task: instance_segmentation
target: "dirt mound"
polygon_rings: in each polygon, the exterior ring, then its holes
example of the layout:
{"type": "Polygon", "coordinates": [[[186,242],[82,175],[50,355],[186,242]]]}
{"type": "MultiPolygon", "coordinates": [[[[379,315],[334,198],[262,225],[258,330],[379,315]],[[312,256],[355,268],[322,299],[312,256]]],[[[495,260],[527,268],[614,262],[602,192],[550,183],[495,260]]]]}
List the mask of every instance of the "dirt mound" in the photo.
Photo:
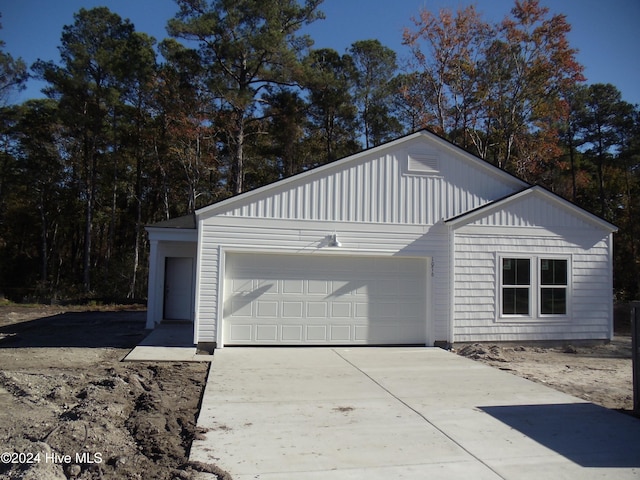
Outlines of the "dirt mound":
{"type": "Polygon", "coordinates": [[[473,344],[461,348],[457,353],[462,356],[478,360],[478,359],[482,359],[486,361],[506,362],[508,361],[503,354],[503,349],[496,345],[486,346],[478,343],[473,344]]]}
{"type": "MultiPolygon", "coordinates": [[[[36,319],[37,333],[29,336],[28,330],[34,326],[15,321],[17,316],[5,317],[5,326],[0,328],[5,340],[0,343],[0,452],[10,453],[0,461],[0,478],[43,479],[137,479],[142,478],[165,479],[191,479],[196,471],[208,471],[223,479],[225,474],[213,466],[187,462],[191,443],[199,434],[196,423],[200,400],[206,379],[208,363],[120,363],[129,350],[110,346],[89,348],[75,346],[78,334],[68,331],[83,323],[104,334],[120,323],[119,328],[113,329],[113,338],[103,337],[98,340],[106,345],[128,343],[132,346],[144,335],[144,317],[139,315],[134,318],[125,313],[103,316],[86,313],[82,317],[75,314],[65,318],[58,316],[36,319]],[[43,337],[48,345],[59,343],[60,347],[21,347],[19,342],[41,343],[36,337],[43,337]],[[74,347],[66,347],[71,336],[74,347]],[[120,334],[127,331],[126,342],[120,334]],[[45,332],[49,324],[49,337],[45,332]]],[[[92,336],[87,341],[92,344],[98,341],[92,336]]]]}

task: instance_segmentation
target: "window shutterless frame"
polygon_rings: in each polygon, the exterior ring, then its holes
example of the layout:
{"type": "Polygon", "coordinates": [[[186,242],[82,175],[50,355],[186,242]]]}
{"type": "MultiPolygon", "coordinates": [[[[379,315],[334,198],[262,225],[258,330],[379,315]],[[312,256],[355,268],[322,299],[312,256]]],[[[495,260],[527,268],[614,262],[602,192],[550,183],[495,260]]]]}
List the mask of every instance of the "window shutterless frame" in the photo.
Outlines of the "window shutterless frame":
{"type": "Polygon", "coordinates": [[[544,254],[533,254],[529,255],[502,253],[497,255],[496,262],[496,284],[497,313],[496,320],[504,322],[523,321],[565,321],[570,315],[570,308],[572,264],[570,256],[559,256],[544,254]]]}
{"type": "Polygon", "coordinates": [[[529,316],[531,313],[531,260],[528,258],[515,258],[503,257],[501,262],[502,282],[502,315],[522,315],[529,316]]]}
{"type": "Polygon", "coordinates": [[[566,315],[568,306],[569,260],[562,258],[539,258],[539,311],[541,315],[566,315]]]}

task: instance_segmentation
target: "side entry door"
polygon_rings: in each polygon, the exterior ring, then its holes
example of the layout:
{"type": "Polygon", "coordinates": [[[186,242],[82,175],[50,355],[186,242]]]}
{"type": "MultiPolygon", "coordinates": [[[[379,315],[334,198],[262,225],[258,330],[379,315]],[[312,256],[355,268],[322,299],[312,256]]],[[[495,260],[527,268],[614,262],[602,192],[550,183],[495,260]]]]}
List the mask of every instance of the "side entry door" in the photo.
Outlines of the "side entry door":
{"type": "Polygon", "coordinates": [[[193,258],[187,257],[167,257],[165,265],[164,300],[164,319],[173,320],[182,320],[193,321],[193,304],[194,300],[193,281],[193,258]]]}

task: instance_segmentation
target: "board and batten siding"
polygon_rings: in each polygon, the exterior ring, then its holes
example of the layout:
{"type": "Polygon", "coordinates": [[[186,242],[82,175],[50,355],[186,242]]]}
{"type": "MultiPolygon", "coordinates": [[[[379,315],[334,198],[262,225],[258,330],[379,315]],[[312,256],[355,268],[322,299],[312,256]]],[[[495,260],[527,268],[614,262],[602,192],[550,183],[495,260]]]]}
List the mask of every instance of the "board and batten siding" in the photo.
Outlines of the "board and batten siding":
{"type": "Polygon", "coordinates": [[[602,232],[601,238],[597,242],[586,245],[576,244],[550,232],[543,236],[540,229],[524,229],[516,235],[506,236],[492,233],[490,228],[486,228],[486,233],[480,233],[480,229],[473,229],[473,233],[455,232],[454,312],[454,342],[552,340],[577,339],[609,339],[611,334],[612,280],[610,259],[611,234],[602,232]],[[539,318],[517,319],[499,318],[499,280],[501,255],[549,257],[567,256],[570,260],[571,287],[569,294],[569,316],[565,319],[551,319],[539,318]]]}
{"type": "Polygon", "coordinates": [[[388,149],[372,154],[327,165],[273,185],[273,188],[263,189],[230,203],[227,208],[216,212],[217,215],[250,218],[321,221],[358,223],[421,225],[433,225],[440,221],[471,210],[521,189],[525,183],[495,169],[489,168],[480,160],[468,161],[446,149],[414,140],[414,144],[400,149],[388,149]],[[424,168],[423,158],[429,159],[428,166],[424,168]]]}
{"type": "Polygon", "coordinates": [[[448,323],[450,303],[446,288],[449,282],[448,247],[447,229],[442,224],[434,227],[420,226],[397,226],[393,228],[382,228],[378,225],[350,223],[298,222],[288,220],[254,219],[250,222],[240,218],[222,216],[208,219],[200,224],[199,272],[198,289],[198,341],[203,342],[217,342],[216,327],[221,315],[222,297],[220,290],[223,281],[219,278],[223,273],[222,256],[227,252],[280,253],[302,255],[397,256],[427,258],[433,258],[428,274],[445,281],[432,282],[430,313],[432,324],[433,341],[448,338],[448,323]],[[328,247],[326,243],[327,236],[335,232],[341,244],[340,248],[328,247]]]}

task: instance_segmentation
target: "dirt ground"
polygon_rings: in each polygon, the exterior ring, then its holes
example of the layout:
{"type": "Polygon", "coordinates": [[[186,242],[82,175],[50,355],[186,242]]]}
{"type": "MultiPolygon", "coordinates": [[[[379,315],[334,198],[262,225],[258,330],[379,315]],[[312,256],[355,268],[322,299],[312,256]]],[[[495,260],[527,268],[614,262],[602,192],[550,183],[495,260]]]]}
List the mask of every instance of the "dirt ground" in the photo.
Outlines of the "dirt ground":
{"type": "Polygon", "coordinates": [[[611,343],[589,346],[574,346],[570,344],[552,348],[517,345],[473,344],[456,349],[457,354],[479,361],[508,372],[548,386],[571,395],[608,408],[631,413],[633,406],[632,364],[631,356],[632,350],[631,336],[615,336],[611,343]]]}
{"type": "Polygon", "coordinates": [[[0,307],[0,456],[0,478],[49,480],[66,479],[192,479],[196,471],[207,471],[226,478],[215,466],[188,462],[191,441],[197,436],[196,421],[209,363],[122,363],[122,359],[145,335],[145,312],[140,309],[112,309],[108,311],[89,311],[85,308],[9,306],[0,307]]]}
{"type": "MultiPolygon", "coordinates": [[[[188,462],[192,440],[204,432],[197,432],[196,421],[209,363],[122,363],[122,359],[146,334],[144,327],[145,312],[140,308],[111,308],[104,311],[76,308],[7,305],[0,308],[0,478],[41,480],[84,479],[192,479],[197,471],[206,471],[228,480],[229,476],[212,465],[188,462]]],[[[457,353],[612,409],[632,410],[631,355],[631,337],[621,335],[608,344],[589,347],[568,345],[556,348],[474,344],[458,349],[457,353]]]]}

